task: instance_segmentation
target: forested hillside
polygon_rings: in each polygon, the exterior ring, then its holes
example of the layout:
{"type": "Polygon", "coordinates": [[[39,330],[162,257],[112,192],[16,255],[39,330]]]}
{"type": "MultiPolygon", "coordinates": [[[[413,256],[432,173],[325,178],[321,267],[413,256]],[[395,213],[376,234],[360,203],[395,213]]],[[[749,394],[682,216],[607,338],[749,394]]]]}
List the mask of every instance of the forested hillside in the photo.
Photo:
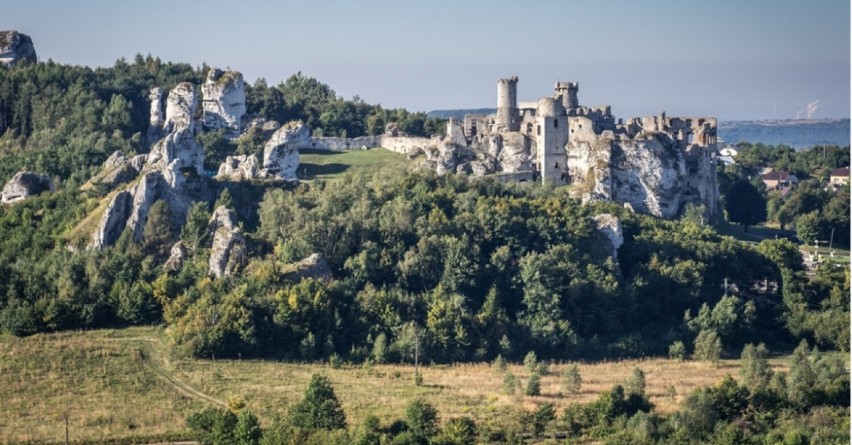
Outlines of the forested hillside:
{"type": "MultiPolygon", "coordinates": [[[[824,350],[849,351],[849,269],[826,264],[807,274],[797,245],[785,239],[765,240],[753,246],[722,235],[704,221],[701,209],[687,208],[680,220],[666,221],[640,215],[611,203],[580,204],[567,189],[530,184],[502,184],[492,179],[384,169],[331,181],[284,185],[279,182],[220,183],[212,178],[200,178],[219,195],[215,202],[196,201],[184,222],[173,220],[164,205],[153,204],[139,243],[126,231],[112,247],[89,251],[78,241],[108,192],[86,183],[114,150],[137,155],[147,152],[148,92],[154,85],[167,89],[179,82],[201,83],[207,69],[138,56],[132,64],[120,59],[113,68],[91,69],[47,62],[0,68],[0,180],[26,168],[54,176],[58,189],[0,209],[0,330],[22,337],[40,332],[162,323],[176,352],[187,357],[366,363],[443,363],[502,360],[567,360],[655,356],[694,357],[709,361],[738,356],[746,344],[766,343],[774,351],[790,351],[803,341],[794,358],[807,376],[789,375],[789,388],[762,373],[758,383],[741,386],[728,381],[690,396],[680,415],[666,421],[645,413],[652,409],[642,391],[627,393],[619,386],[592,404],[571,406],[561,418],[575,436],[608,437],[615,443],[637,443],[619,431],[618,421],[654,426],[646,441],[699,441],[722,434],[747,412],[775,414],[783,408],[796,423],[814,407],[827,404],[833,422],[849,384],[836,361],[811,362],[810,343],[824,350]],[[214,279],[208,270],[212,239],[209,218],[218,206],[235,210],[246,237],[246,264],[231,275],[214,279]],[[623,227],[623,244],[615,245],[594,220],[601,215],[623,227]],[[165,268],[170,248],[179,240],[187,248],[187,258],[178,268],[165,268]],[[717,414],[693,434],[685,427],[712,405],[717,414]]],[[[392,121],[410,135],[427,135],[439,131],[440,120],[337,97],[331,87],[297,73],[273,88],[260,79],[247,89],[248,113],[280,121],[303,120],[318,134],[354,136],[379,133],[392,121]]],[[[198,135],[209,159],[222,158],[259,142],[260,134],[246,134],[239,141],[224,143],[215,132],[198,135]]],[[[190,421],[190,426],[204,431],[228,412],[205,411],[190,421]]],[[[753,419],[763,433],[785,424],[776,417],[753,419]]]]}

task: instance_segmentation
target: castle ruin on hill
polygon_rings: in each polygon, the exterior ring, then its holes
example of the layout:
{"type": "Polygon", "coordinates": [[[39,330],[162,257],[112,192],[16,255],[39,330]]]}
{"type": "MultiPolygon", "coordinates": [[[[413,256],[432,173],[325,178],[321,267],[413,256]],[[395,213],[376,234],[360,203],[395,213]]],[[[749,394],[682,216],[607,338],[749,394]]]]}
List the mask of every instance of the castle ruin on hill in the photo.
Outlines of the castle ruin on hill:
{"type": "Polygon", "coordinates": [[[575,82],[557,82],[553,95],[531,103],[517,102],[518,77],[508,77],[497,81],[497,112],[492,115],[466,115],[462,123],[449,121],[447,138],[435,157],[438,170],[452,170],[480,175],[495,174],[507,180],[538,180],[559,185],[571,185],[574,193],[585,200],[609,200],[628,205],[637,211],[665,218],[676,217],[687,204],[703,205],[708,216],[719,215],[718,192],[715,169],[717,120],[709,117],[669,117],[664,114],[624,120],[613,117],[610,106],[592,107],[580,105],[578,97],[579,85],[575,82]]]}

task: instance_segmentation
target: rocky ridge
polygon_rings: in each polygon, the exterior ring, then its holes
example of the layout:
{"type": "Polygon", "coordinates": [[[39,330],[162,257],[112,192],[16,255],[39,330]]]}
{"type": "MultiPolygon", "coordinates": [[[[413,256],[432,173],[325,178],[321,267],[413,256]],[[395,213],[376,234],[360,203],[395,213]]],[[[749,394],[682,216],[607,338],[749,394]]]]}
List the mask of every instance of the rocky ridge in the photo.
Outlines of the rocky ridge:
{"type": "Polygon", "coordinates": [[[37,63],[37,55],[31,38],[27,35],[14,30],[0,31],[0,63],[7,65],[15,65],[23,60],[32,63],[37,63]]]}

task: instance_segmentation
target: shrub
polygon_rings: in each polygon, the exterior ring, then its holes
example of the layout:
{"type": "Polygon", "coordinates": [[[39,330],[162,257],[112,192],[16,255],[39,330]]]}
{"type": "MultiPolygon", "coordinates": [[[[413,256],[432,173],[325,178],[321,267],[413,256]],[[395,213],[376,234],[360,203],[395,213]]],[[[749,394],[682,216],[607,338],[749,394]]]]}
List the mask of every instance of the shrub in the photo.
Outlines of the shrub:
{"type": "Polygon", "coordinates": [[[683,361],[685,358],[686,352],[684,344],[682,341],[674,341],[669,347],[668,353],[670,359],[675,360],[683,361]]]}
{"type": "Polygon", "coordinates": [[[533,372],[528,380],[525,392],[526,396],[539,396],[541,393],[541,377],[537,372],[533,372]]]}
{"type": "Polygon", "coordinates": [[[325,375],[314,374],[305,392],[303,400],[292,407],[289,414],[289,420],[293,426],[309,430],[324,430],[342,429],[346,428],[346,418],[340,403],[337,399],[329,379],[325,375]]]}
{"type": "Polygon", "coordinates": [[[570,394],[577,394],[580,392],[582,385],[582,378],[576,364],[571,364],[565,368],[562,375],[561,384],[563,392],[570,394]]]}

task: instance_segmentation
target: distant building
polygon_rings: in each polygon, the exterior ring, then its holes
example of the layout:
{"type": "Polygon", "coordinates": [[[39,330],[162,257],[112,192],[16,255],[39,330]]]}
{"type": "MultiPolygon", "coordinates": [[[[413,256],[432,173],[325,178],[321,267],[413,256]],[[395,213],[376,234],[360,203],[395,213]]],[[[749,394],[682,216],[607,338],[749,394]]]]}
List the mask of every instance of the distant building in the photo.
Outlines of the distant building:
{"type": "Polygon", "coordinates": [[[738,154],[738,150],[733,146],[727,146],[722,149],[718,153],[722,156],[727,156],[732,158],[737,156],[738,154]]]}
{"type": "Polygon", "coordinates": [[[832,170],[830,174],[830,185],[835,187],[839,187],[843,185],[848,184],[850,180],[850,172],[849,167],[845,167],[832,170]]]}
{"type": "Polygon", "coordinates": [[[783,189],[788,189],[799,182],[798,178],[794,175],[785,171],[770,171],[770,172],[763,174],[761,178],[767,190],[767,191],[782,190],[782,195],[789,191],[783,189]]]}

